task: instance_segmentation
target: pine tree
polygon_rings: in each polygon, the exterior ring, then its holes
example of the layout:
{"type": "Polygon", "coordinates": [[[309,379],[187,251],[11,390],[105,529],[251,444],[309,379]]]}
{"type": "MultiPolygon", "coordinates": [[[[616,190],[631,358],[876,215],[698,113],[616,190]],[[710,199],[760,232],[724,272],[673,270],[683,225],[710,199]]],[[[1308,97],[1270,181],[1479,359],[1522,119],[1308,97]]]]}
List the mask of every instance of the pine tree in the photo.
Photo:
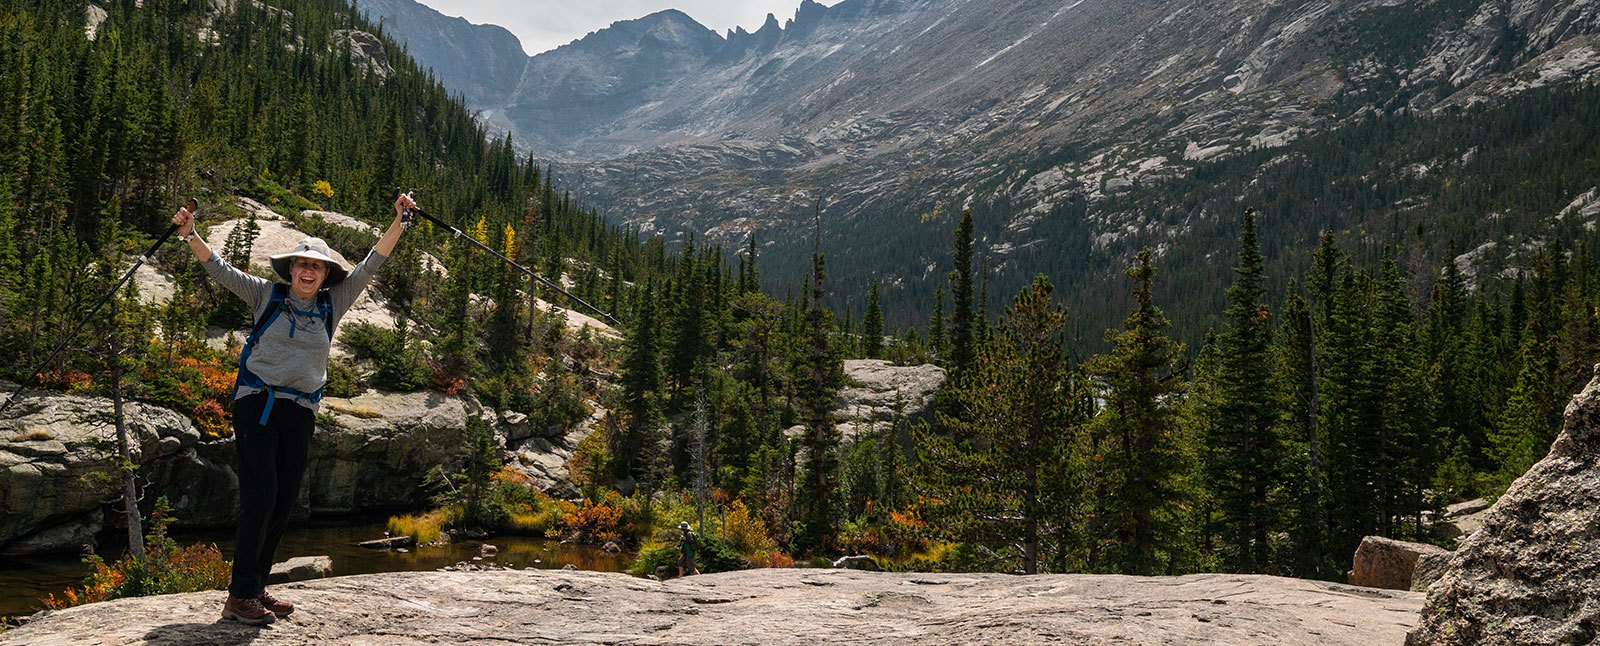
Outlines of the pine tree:
{"type": "Polygon", "coordinates": [[[646,285],[628,335],[627,353],[622,366],[623,402],[628,421],[619,439],[620,445],[613,451],[620,477],[643,479],[648,471],[654,450],[652,445],[657,413],[655,398],[661,387],[658,341],[658,324],[656,312],[656,291],[653,285],[646,285]]]}
{"type": "Polygon", "coordinates": [[[1206,480],[1221,513],[1229,570],[1247,573],[1258,572],[1269,564],[1270,547],[1267,537],[1277,529],[1278,517],[1269,497],[1279,479],[1275,470],[1283,453],[1274,427],[1279,413],[1271,385],[1270,362],[1271,331],[1268,312],[1263,300],[1263,260],[1257,244],[1254,211],[1246,210],[1240,240],[1239,265],[1235,268],[1236,280],[1228,290],[1228,327],[1219,340],[1221,351],[1216,397],[1216,423],[1204,441],[1206,449],[1206,480]]]}
{"type": "Polygon", "coordinates": [[[1061,559],[1078,535],[1077,523],[1082,516],[1083,483],[1076,479],[1082,471],[1080,451],[1089,408],[1088,386],[1067,368],[1063,340],[1066,312],[1051,299],[1052,285],[1041,275],[1015,299],[997,328],[995,342],[981,349],[965,387],[953,391],[958,415],[939,414],[939,424],[948,434],[922,426],[917,429],[919,488],[924,516],[944,539],[980,547],[993,553],[997,562],[1030,573],[1068,567],[1061,559]]]}
{"type": "Polygon", "coordinates": [[[942,284],[935,288],[934,307],[928,326],[928,332],[930,348],[935,356],[943,363],[950,355],[949,344],[945,322],[945,292],[942,284]]]}
{"type": "Polygon", "coordinates": [[[1138,253],[1138,264],[1124,272],[1134,280],[1136,309],[1130,313],[1121,331],[1107,331],[1111,355],[1098,355],[1090,360],[1085,369],[1105,385],[1105,408],[1093,423],[1101,428],[1095,434],[1109,439],[1104,472],[1109,478],[1113,499],[1104,505],[1112,513],[1106,536],[1098,537],[1104,543],[1115,542],[1110,564],[1118,573],[1150,575],[1160,570],[1160,553],[1168,553],[1176,543],[1179,508],[1185,495],[1182,477],[1190,467],[1178,434],[1173,405],[1186,388],[1181,378],[1183,347],[1165,337],[1170,323],[1154,303],[1152,285],[1155,272],[1150,248],[1138,253]]]}
{"type": "MultiPolygon", "coordinates": [[[[704,272],[697,269],[699,259],[692,236],[685,239],[679,253],[677,270],[673,283],[673,336],[667,360],[667,378],[672,394],[668,410],[669,414],[684,410],[688,403],[688,396],[695,384],[704,382],[704,369],[708,346],[706,338],[706,292],[703,278],[704,272]]],[[[675,466],[682,467],[682,443],[680,439],[674,461],[675,466]]]]}
{"type": "Polygon", "coordinates": [[[954,306],[952,317],[952,345],[949,365],[951,372],[950,381],[958,385],[974,356],[975,322],[973,307],[973,223],[970,209],[965,211],[956,232],[953,259],[954,269],[950,276],[954,306]]]}
{"type": "MultiPolygon", "coordinates": [[[[523,310],[518,293],[519,273],[504,263],[495,263],[492,267],[492,295],[494,306],[486,325],[485,338],[490,359],[495,373],[512,379],[524,373],[526,350],[521,334],[523,310]]],[[[516,235],[514,230],[508,223],[500,234],[500,252],[508,257],[514,257],[516,235]]]]}
{"type": "Polygon", "coordinates": [[[832,503],[839,470],[839,432],[833,418],[833,399],[843,380],[842,365],[830,337],[833,330],[832,313],[823,307],[825,292],[825,256],[820,252],[820,237],[814,253],[809,306],[804,315],[806,338],[796,386],[798,408],[805,427],[804,447],[806,451],[805,478],[798,496],[802,511],[801,528],[795,539],[796,547],[803,551],[821,546],[825,538],[833,534],[837,520],[832,503]]]}
{"type": "Polygon", "coordinates": [[[1290,536],[1293,546],[1292,571],[1299,575],[1326,579],[1332,575],[1325,545],[1326,526],[1324,514],[1324,451],[1318,422],[1320,402],[1318,354],[1322,351],[1318,343],[1315,315],[1295,284],[1291,283],[1279,328],[1276,362],[1279,389],[1285,399],[1285,436],[1295,438],[1291,444],[1297,457],[1304,455],[1304,468],[1285,475],[1296,495],[1290,521],[1290,536]]]}
{"type": "Polygon", "coordinates": [[[883,351],[883,322],[881,309],[879,303],[879,283],[875,279],[871,284],[866,308],[863,333],[864,337],[863,354],[870,359],[880,359],[883,351]]]}
{"type": "Polygon", "coordinates": [[[1327,542],[1331,554],[1353,553],[1362,537],[1377,534],[1380,526],[1375,458],[1381,454],[1383,385],[1376,378],[1380,350],[1373,334],[1373,311],[1377,308],[1370,277],[1353,269],[1342,270],[1330,310],[1330,323],[1323,345],[1320,426],[1325,434],[1327,463],[1338,466],[1327,471],[1327,504],[1330,533],[1327,542]]]}

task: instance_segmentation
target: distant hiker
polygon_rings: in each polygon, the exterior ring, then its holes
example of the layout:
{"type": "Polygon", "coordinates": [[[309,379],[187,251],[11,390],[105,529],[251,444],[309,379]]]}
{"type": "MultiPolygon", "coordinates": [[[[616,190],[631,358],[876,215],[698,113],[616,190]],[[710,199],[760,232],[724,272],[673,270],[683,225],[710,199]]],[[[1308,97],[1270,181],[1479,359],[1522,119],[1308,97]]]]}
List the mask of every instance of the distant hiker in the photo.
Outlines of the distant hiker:
{"type": "Polygon", "coordinates": [[[325,383],[333,330],[389,256],[404,229],[403,212],[416,204],[403,194],[395,201],[396,218],[365,259],[352,268],[320,238],[306,237],[291,250],[271,257],[271,265],[283,284],[250,275],[221,260],[194,231],[194,214],[182,208],[171,220],[210,278],[250,304],[255,322],[242,350],[233,395],[233,421],[240,504],[231,582],[222,615],[250,625],[266,625],[293,612],[294,604],[271,597],[265,589],[277,546],[283,536],[306,469],[316,413],[325,383]]]}
{"type": "Polygon", "coordinates": [[[682,577],[690,574],[699,575],[695,562],[697,546],[697,538],[689,524],[685,521],[679,524],[678,528],[681,532],[679,539],[679,548],[680,552],[678,566],[678,576],[682,577]]]}

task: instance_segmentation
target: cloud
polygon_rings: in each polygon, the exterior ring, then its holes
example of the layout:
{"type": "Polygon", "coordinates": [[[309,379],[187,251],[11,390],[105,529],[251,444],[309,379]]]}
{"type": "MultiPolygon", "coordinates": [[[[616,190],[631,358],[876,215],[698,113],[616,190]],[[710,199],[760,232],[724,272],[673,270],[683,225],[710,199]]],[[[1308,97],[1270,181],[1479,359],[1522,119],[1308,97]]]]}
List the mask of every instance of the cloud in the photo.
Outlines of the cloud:
{"type": "Polygon", "coordinates": [[[473,23],[501,25],[517,36],[528,53],[536,54],[573,41],[618,21],[634,19],[667,9],[678,9],[719,34],[740,26],[752,32],[763,24],[768,13],[776,15],[781,23],[792,17],[802,0],[611,0],[604,2],[541,0],[418,0],[446,15],[462,17],[473,23]]]}

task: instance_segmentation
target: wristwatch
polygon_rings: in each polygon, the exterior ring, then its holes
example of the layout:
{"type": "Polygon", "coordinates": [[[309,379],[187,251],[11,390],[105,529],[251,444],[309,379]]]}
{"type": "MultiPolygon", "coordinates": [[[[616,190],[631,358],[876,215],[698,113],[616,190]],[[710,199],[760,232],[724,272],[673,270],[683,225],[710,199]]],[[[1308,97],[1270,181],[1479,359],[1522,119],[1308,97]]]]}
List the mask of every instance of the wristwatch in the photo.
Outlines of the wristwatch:
{"type": "Polygon", "coordinates": [[[192,228],[189,234],[181,235],[177,238],[182,242],[187,243],[195,236],[195,232],[192,228]]]}

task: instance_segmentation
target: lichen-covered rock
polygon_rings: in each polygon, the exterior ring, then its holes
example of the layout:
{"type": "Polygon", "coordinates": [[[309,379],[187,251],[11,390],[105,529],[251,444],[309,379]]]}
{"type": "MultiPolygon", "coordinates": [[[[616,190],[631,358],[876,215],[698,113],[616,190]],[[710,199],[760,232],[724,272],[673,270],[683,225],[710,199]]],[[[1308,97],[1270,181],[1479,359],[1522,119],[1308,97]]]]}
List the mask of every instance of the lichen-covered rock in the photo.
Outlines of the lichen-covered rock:
{"type": "MultiPolygon", "coordinates": [[[[415,508],[429,503],[424,481],[430,469],[463,454],[467,420],[478,415],[503,439],[515,431],[471,397],[446,395],[437,392],[387,393],[372,391],[354,398],[326,398],[311,452],[311,458],[296,515],[415,508]]],[[[105,418],[111,407],[109,399],[32,391],[0,420],[0,556],[56,552],[77,553],[115,518],[102,515],[102,506],[118,494],[91,474],[112,472],[111,445],[115,432],[105,418]]],[[[140,478],[149,478],[144,500],[147,514],[156,497],[167,496],[181,526],[227,527],[237,518],[238,479],[234,469],[235,449],[231,438],[205,440],[187,417],[166,409],[129,401],[127,412],[140,478]]],[[[562,438],[529,438],[515,446],[537,484],[548,490],[564,486],[571,452],[604,411],[562,438]]]]}
{"type": "Polygon", "coordinates": [[[890,646],[937,644],[1033,645],[1038,644],[1181,644],[1199,646],[1397,644],[1416,619],[1423,595],[1277,577],[1213,574],[1167,577],[1089,575],[905,574],[826,569],[757,569],[655,581],[621,574],[556,570],[501,570],[391,573],[342,577],[275,586],[272,593],[297,605],[294,615],[264,630],[218,619],[225,591],[121,599],[45,614],[0,635],[0,645],[60,646],[133,645],[193,646],[223,644],[477,644],[488,643],[814,646],[831,643],[869,643],[890,646]]]}
{"type": "Polygon", "coordinates": [[[1351,574],[1348,581],[1353,585],[1410,591],[1419,556],[1448,553],[1444,549],[1437,546],[1396,540],[1377,536],[1368,536],[1363,539],[1354,556],[1351,574]]]}
{"type": "Polygon", "coordinates": [[[1600,381],[1598,377],[1571,401],[1566,410],[1564,426],[1547,456],[1516,481],[1488,512],[1481,530],[1469,536],[1452,557],[1447,573],[1430,587],[1420,626],[1406,639],[1409,645],[1532,644],[1588,644],[1600,636],[1600,381]]]}
{"type": "Polygon", "coordinates": [[[1412,574],[1410,591],[1418,592],[1426,592],[1430,586],[1444,576],[1448,570],[1453,552],[1444,551],[1419,555],[1412,574]]]}

